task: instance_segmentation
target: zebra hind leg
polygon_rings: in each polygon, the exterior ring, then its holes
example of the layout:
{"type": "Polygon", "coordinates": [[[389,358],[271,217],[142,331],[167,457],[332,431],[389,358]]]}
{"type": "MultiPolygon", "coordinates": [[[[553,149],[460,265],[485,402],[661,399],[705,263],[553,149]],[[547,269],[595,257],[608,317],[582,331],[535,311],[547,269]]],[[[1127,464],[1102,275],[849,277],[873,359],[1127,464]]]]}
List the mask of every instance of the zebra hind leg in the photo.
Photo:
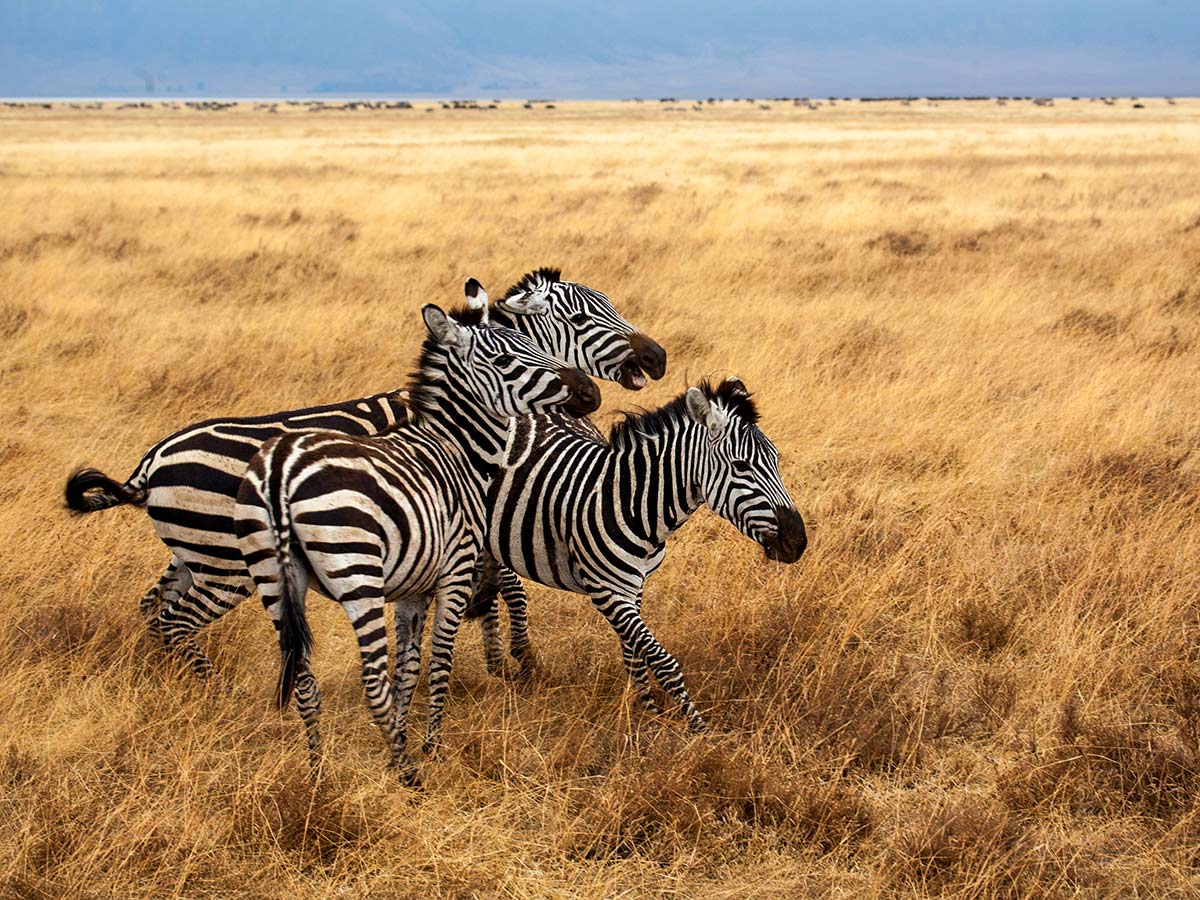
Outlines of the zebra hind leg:
{"type": "Polygon", "coordinates": [[[592,602],[618,635],[627,661],[641,659],[666,693],[678,702],[691,730],[696,733],[705,731],[707,726],[687,692],[680,666],[673,656],[660,644],[641,617],[638,601],[610,593],[592,595],[592,602]]]}
{"type": "Polygon", "coordinates": [[[198,631],[236,606],[250,594],[246,586],[224,586],[202,585],[193,581],[183,595],[174,600],[163,603],[158,615],[156,629],[165,645],[170,649],[181,654],[198,677],[207,678],[213,674],[214,666],[194,638],[198,631]]]}
{"type": "Polygon", "coordinates": [[[156,638],[160,637],[157,627],[158,623],[158,615],[164,603],[176,600],[191,586],[192,581],[190,572],[177,557],[173,556],[166,570],[154,586],[149,589],[139,602],[139,609],[141,617],[156,638]]]}
{"type": "Polygon", "coordinates": [[[501,567],[499,572],[501,592],[508,610],[510,638],[510,654],[518,663],[523,676],[529,677],[536,670],[536,658],[533,652],[528,630],[527,595],[523,585],[514,571],[506,567],[501,567]]]}
{"type": "Polygon", "coordinates": [[[501,585],[498,565],[490,554],[484,552],[479,555],[473,575],[472,594],[463,617],[479,620],[487,670],[489,674],[498,677],[505,677],[502,636],[499,629],[498,598],[501,585]]]}
{"type": "Polygon", "coordinates": [[[394,703],[398,721],[406,722],[415,688],[419,679],[421,663],[421,648],[426,610],[430,598],[424,598],[417,601],[396,601],[394,612],[396,631],[396,656],[393,683],[394,703]]]}
{"type": "Polygon", "coordinates": [[[426,752],[434,750],[439,743],[447,691],[451,672],[454,643],[458,628],[470,598],[471,585],[468,580],[459,581],[449,578],[437,589],[428,679],[429,685],[429,709],[425,745],[426,752]]]}
{"type": "Polygon", "coordinates": [[[371,714],[389,746],[391,763],[399,772],[403,782],[413,787],[418,783],[416,768],[407,751],[406,711],[397,709],[393,687],[388,671],[388,646],[384,616],[384,600],[382,570],[377,568],[354,579],[353,589],[344,593],[353,593],[353,599],[340,602],[354,629],[360,652],[362,667],[362,680],[366,703],[371,714]]]}
{"type": "MultiPolygon", "coordinates": [[[[310,656],[306,653],[297,661],[294,694],[296,709],[305,729],[312,774],[319,780],[323,757],[319,723],[321,704],[318,686],[312,671],[310,656]]],[[[283,615],[283,604],[277,592],[269,588],[261,600],[279,639],[281,635],[281,619],[283,615]]],[[[295,575],[299,596],[299,601],[302,605],[307,587],[307,573],[298,568],[295,575]]],[[[280,699],[281,704],[286,703],[287,697],[280,699]]]]}

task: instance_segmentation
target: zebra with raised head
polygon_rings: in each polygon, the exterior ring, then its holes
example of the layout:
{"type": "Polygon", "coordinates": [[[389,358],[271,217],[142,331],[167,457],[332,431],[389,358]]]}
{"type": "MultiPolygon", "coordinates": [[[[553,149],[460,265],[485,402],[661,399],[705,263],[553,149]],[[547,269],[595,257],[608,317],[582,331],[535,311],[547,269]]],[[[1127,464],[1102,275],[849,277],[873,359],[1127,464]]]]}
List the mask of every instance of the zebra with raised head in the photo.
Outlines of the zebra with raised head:
{"type": "MultiPolygon", "coordinates": [[[[165,645],[182,653],[200,676],[211,672],[211,662],[195,640],[196,633],[247,598],[253,586],[241,558],[231,520],[237,491],[249,461],[267,439],[285,433],[322,429],[353,435],[376,434],[404,420],[406,412],[401,390],[331,404],[256,417],[211,419],[183,428],[152,446],[124,484],[91,467],[76,472],[66,481],[66,503],[74,511],[86,513],[126,504],[145,507],[156,532],[173,554],[166,572],[141,600],[140,607],[149,628],[165,645]]],[[[616,381],[633,390],[645,384],[645,376],[662,377],[666,362],[665,351],[618,314],[606,296],[583,285],[562,280],[558,270],[543,268],[526,275],[489,309],[490,320],[528,335],[542,350],[597,377],[616,381]]],[[[515,575],[500,572],[518,615],[512,629],[512,653],[522,662],[529,643],[523,618],[524,594],[515,575]]],[[[489,670],[496,671],[502,660],[494,603],[482,620],[489,670]]],[[[467,283],[468,296],[486,307],[488,297],[474,278],[467,283]]]]}
{"type": "Polygon", "coordinates": [[[428,744],[437,739],[451,666],[454,636],[471,594],[476,563],[484,542],[486,492],[501,456],[509,416],[561,408],[581,416],[599,407],[599,389],[581,370],[564,366],[513,329],[488,326],[479,311],[451,318],[430,304],[422,310],[428,336],[408,393],[408,421],[376,436],[353,436],[328,432],[289,433],[269,440],[251,461],[238,493],[233,521],[242,553],[277,632],[283,660],[278,696],[281,705],[295,693],[314,760],[319,760],[319,692],[308,662],[312,639],[305,618],[305,594],[309,581],[342,605],[353,626],[359,646],[367,704],[390,745],[392,760],[409,782],[416,774],[406,750],[406,716],[420,670],[420,651],[426,607],[435,601],[429,684],[428,744]],[[396,690],[389,679],[384,604],[396,603],[396,690]]]}
{"type": "Polygon", "coordinates": [[[588,595],[619,637],[626,667],[644,708],[656,709],[647,675],[647,667],[667,694],[679,703],[693,731],[704,730],[704,720],[689,697],[678,662],[653,635],[640,615],[644,584],[665,558],[666,540],[703,503],[762,546],[768,558],[786,563],[797,561],[808,545],[803,521],[781,480],[776,448],[758,426],[758,412],[742,381],[730,378],[715,387],[704,381],[655,411],[628,416],[613,427],[607,442],[594,430],[553,414],[516,418],[510,426],[503,464],[489,494],[489,550],[502,564],[545,585],[588,595]]]}

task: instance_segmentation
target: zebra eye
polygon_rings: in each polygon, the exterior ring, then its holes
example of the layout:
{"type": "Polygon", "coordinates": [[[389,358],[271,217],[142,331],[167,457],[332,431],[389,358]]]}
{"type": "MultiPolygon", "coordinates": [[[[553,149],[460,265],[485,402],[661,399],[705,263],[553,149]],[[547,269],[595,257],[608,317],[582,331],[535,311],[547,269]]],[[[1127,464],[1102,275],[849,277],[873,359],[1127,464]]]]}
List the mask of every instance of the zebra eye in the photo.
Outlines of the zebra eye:
{"type": "Polygon", "coordinates": [[[580,326],[586,325],[590,321],[590,317],[586,313],[578,312],[569,316],[569,321],[573,324],[580,326]]]}
{"type": "Polygon", "coordinates": [[[732,462],[732,469],[739,474],[745,475],[750,473],[751,469],[750,463],[745,460],[739,459],[734,459],[732,462]]]}
{"type": "Polygon", "coordinates": [[[500,367],[505,367],[511,365],[514,361],[514,357],[509,354],[501,354],[494,359],[494,364],[500,367]]]}

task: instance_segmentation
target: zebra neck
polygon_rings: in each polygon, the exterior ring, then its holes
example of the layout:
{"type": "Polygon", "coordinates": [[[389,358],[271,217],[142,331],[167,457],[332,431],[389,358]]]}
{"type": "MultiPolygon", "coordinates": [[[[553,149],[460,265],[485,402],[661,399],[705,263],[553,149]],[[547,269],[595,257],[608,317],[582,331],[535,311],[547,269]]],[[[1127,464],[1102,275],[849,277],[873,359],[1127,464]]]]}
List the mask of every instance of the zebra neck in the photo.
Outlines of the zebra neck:
{"type": "Polygon", "coordinates": [[[613,496],[616,500],[626,527],[635,536],[655,544],[662,544],[702,504],[700,460],[704,458],[703,430],[685,418],[673,418],[669,421],[657,423],[653,433],[633,432],[615,453],[614,463],[611,467],[613,496]]]}
{"type": "Polygon", "coordinates": [[[508,419],[494,413],[472,394],[459,387],[462,379],[443,368],[433,368],[426,364],[418,374],[409,389],[409,421],[418,427],[454,444],[463,454],[472,472],[479,477],[481,485],[486,486],[496,474],[503,455],[508,419]]]}

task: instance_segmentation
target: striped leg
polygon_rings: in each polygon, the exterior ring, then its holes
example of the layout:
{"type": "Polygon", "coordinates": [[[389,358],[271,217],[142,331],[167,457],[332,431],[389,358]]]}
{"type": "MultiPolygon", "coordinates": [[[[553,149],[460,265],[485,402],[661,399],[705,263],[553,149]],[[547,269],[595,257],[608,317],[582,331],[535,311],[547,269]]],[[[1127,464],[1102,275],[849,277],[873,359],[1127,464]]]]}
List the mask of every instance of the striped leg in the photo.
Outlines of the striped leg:
{"type": "Polygon", "coordinates": [[[470,574],[466,577],[447,575],[437,589],[429,671],[429,713],[425,744],[426,751],[432,750],[439,742],[447,690],[451,672],[454,643],[458,627],[471,596],[470,574]]]}
{"type": "Polygon", "coordinates": [[[494,676],[501,677],[505,675],[502,637],[499,624],[498,605],[493,597],[480,620],[480,624],[485,655],[486,666],[488,673],[494,676]]]}
{"type": "Polygon", "coordinates": [[[416,784],[416,769],[406,749],[406,718],[398,714],[388,669],[388,646],[384,616],[384,597],[382,568],[376,568],[372,573],[362,564],[355,567],[354,589],[345,592],[339,600],[353,627],[359,647],[362,665],[362,679],[366,704],[389,746],[392,765],[398,769],[403,780],[409,784],[416,784]]]}
{"type": "Polygon", "coordinates": [[[500,579],[500,589],[508,611],[510,636],[510,655],[519,663],[522,673],[528,675],[536,668],[536,661],[532,648],[528,630],[527,605],[527,595],[519,578],[511,568],[501,567],[499,575],[500,579]]]}
{"type": "Polygon", "coordinates": [[[191,585],[191,573],[176,556],[172,555],[170,562],[165,572],[158,581],[140,600],[139,608],[142,618],[158,638],[157,623],[158,614],[163,604],[183,594],[191,585]]]}
{"type": "Polygon", "coordinates": [[[213,668],[210,660],[193,638],[198,631],[236,606],[249,595],[251,589],[247,585],[206,584],[193,577],[192,582],[186,591],[175,599],[164,601],[159,611],[155,628],[166,646],[180,653],[188,660],[197,676],[205,678],[212,674],[213,668]]]}
{"type": "MultiPolygon", "coordinates": [[[[652,693],[647,664],[644,656],[631,654],[626,644],[622,641],[622,650],[627,672],[636,691],[638,705],[647,712],[658,713],[662,711],[652,693]]],[[[639,595],[636,602],[638,615],[641,616],[642,599],[639,595]]]]}
{"type": "Polygon", "coordinates": [[[393,692],[399,722],[406,722],[412,699],[420,675],[421,649],[428,597],[415,601],[399,601],[395,603],[394,615],[396,630],[396,656],[393,692]]]}
{"type": "MultiPolygon", "coordinates": [[[[319,725],[321,706],[318,685],[312,672],[310,659],[306,653],[297,664],[296,680],[294,689],[297,711],[305,728],[310,760],[314,773],[319,772],[322,760],[322,752],[319,725]]],[[[262,602],[278,636],[280,632],[280,619],[283,613],[283,606],[280,595],[281,584],[274,582],[261,582],[260,586],[262,593],[262,602]]],[[[302,566],[296,566],[294,575],[299,605],[303,609],[309,576],[302,566]]]]}
{"type": "Polygon", "coordinates": [[[621,641],[627,667],[633,677],[637,659],[641,660],[643,666],[647,666],[665,692],[678,702],[692,732],[703,732],[707,726],[687,693],[679,664],[654,636],[641,617],[638,600],[606,592],[591,595],[592,602],[613,628],[621,641]]]}

